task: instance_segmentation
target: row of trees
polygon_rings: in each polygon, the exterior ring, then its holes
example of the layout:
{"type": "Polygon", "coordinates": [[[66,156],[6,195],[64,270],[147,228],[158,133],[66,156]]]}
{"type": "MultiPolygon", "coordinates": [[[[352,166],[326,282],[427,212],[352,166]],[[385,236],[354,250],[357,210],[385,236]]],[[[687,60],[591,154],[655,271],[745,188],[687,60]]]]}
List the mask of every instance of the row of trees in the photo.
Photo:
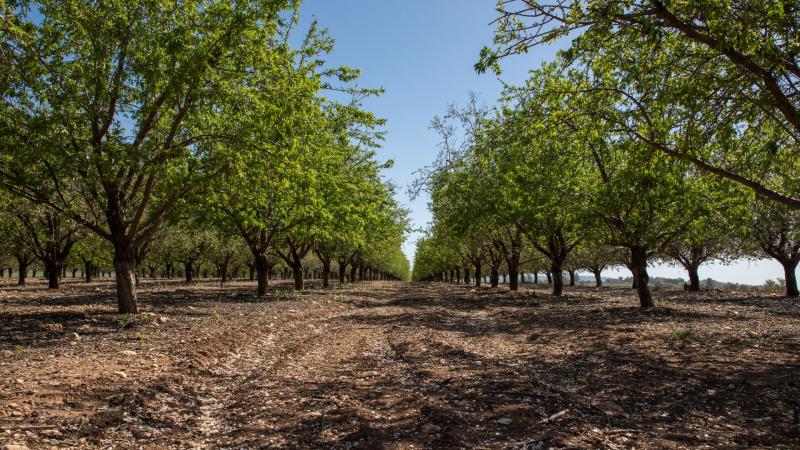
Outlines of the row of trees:
{"type": "MultiPolygon", "coordinates": [[[[164,279],[183,278],[188,284],[199,278],[217,278],[222,283],[238,278],[256,281],[256,263],[250,250],[241,238],[224,234],[214,229],[191,230],[167,225],[137,255],[136,279],[164,279]]],[[[98,278],[114,277],[112,248],[92,235],[75,235],[61,247],[64,251],[51,257],[40,244],[50,239],[43,228],[39,228],[41,235],[32,235],[21,220],[5,214],[0,219],[4,221],[0,228],[7,237],[0,246],[0,278],[16,278],[16,284],[24,286],[29,275],[37,278],[37,274],[47,279],[49,288],[58,289],[63,278],[80,279],[88,284],[98,278]]],[[[303,259],[302,280],[320,280],[323,287],[329,287],[333,278],[341,284],[366,280],[397,279],[397,274],[408,273],[407,261],[399,255],[395,260],[387,260],[378,267],[354,252],[341,262],[328,260],[327,264],[318,256],[319,250],[315,249],[303,259]]],[[[295,279],[295,287],[299,289],[295,269],[286,264],[276,252],[269,252],[267,259],[267,279],[295,279]]]]}
{"type": "Polygon", "coordinates": [[[647,268],[655,259],[681,263],[689,273],[691,289],[699,289],[698,266],[709,259],[730,260],[743,257],[772,257],[784,266],[788,296],[798,296],[795,268],[800,260],[799,193],[797,188],[799,93],[797,10],[783,2],[682,2],[597,0],[542,2],[525,0],[500,3],[495,46],[483,50],[477,70],[498,69],[502,58],[560,38],[572,38],[571,46],[555,60],[534,71],[524,86],[507,88],[496,109],[488,110],[474,102],[433,122],[444,138],[440,159],[417,185],[430,191],[434,222],[415,259],[415,278],[436,279],[452,267],[469,267],[480,273],[487,264],[492,277],[502,264],[511,277],[511,290],[521,269],[551,271],[554,277],[553,294],[560,295],[564,268],[590,269],[622,264],[630,268],[642,307],[652,306],[647,268]]]}
{"type": "Polygon", "coordinates": [[[403,279],[409,267],[400,249],[407,227],[406,211],[393,200],[393,189],[379,175],[390,163],[378,163],[373,152],[381,138],[382,121],[360,107],[363,99],[381,91],[354,87],[359,71],[347,67],[327,68],[323,58],[332,48],[332,39],[314,24],[300,39],[294,38],[300,2],[286,0],[95,3],[91,1],[12,1],[0,17],[3,34],[0,50],[5,69],[0,77],[0,176],[3,187],[3,220],[16,234],[8,240],[6,254],[17,255],[22,247],[43,263],[54,287],[72,248],[85,246],[95,265],[107,252],[115,275],[120,313],[137,313],[136,267],[159,252],[183,253],[184,273],[214,249],[219,261],[240,256],[246,248],[255,270],[259,295],[263,295],[276,258],[292,270],[296,288],[302,289],[305,266],[313,254],[327,278],[335,261],[340,271],[349,266],[364,277],[369,272],[403,279]]]}

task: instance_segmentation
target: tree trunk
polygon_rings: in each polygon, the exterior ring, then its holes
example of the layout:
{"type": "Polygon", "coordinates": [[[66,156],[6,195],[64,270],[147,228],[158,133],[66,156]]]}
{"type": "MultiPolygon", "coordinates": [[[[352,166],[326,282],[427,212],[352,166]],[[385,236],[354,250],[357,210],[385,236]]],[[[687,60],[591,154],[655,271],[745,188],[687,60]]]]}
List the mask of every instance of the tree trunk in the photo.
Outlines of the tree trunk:
{"type": "Polygon", "coordinates": [[[551,272],[547,271],[545,273],[546,275],[548,285],[553,283],[552,279],[552,275],[551,272]]]}
{"type": "Polygon", "coordinates": [[[87,284],[88,283],[92,282],[94,269],[93,265],[91,261],[84,261],[84,280],[87,284]]]}
{"type": "Polygon", "coordinates": [[[19,262],[18,269],[18,283],[16,283],[20,286],[24,286],[26,284],[26,280],[28,268],[28,264],[27,264],[23,262],[19,262]]]}
{"type": "Polygon", "coordinates": [[[257,296],[261,297],[265,295],[267,291],[269,280],[269,267],[267,258],[266,254],[262,253],[260,254],[254,255],[256,262],[255,267],[257,275],[257,296]]]}
{"type": "Polygon", "coordinates": [[[601,272],[600,270],[593,270],[592,272],[595,278],[596,283],[596,287],[602,287],[602,283],[601,272]]]}
{"type": "Polygon", "coordinates": [[[800,296],[798,289],[796,273],[796,268],[799,262],[790,260],[785,262],[781,262],[785,273],[785,277],[786,297],[796,297],[800,296]]]}
{"type": "Polygon", "coordinates": [[[116,284],[119,314],[133,314],[138,313],[136,284],[135,275],[136,264],[135,257],[135,249],[132,247],[124,247],[118,246],[115,249],[114,262],[114,267],[116,275],[116,284]]]}
{"type": "Polygon", "coordinates": [[[555,263],[551,263],[552,283],[552,296],[558,296],[562,295],[563,291],[563,272],[561,266],[555,263]]]}
{"type": "Polygon", "coordinates": [[[534,284],[538,284],[539,280],[538,279],[538,272],[535,272],[533,273],[534,277],[534,284]]]}
{"type": "Polygon", "coordinates": [[[322,284],[323,288],[328,288],[330,283],[331,263],[330,259],[322,261],[323,265],[322,274],[322,284]]]}
{"type": "Polygon", "coordinates": [[[193,265],[191,261],[187,261],[189,262],[184,262],[185,280],[186,283],[190,283],[193,282],[193,265]]]}
{"type": "Polygon", "coordinates": [[[575,286],[576,282],[575,274],[575,270],[568,270],[569,278],[569,286],[575,286]]]}
{"type": "Polygon", "coordinates": [[[255,265],[250,265],[249,267],[248,265],[249,273],[249,279],[250,281],[254,281],[255,279],[255,265]]]}
{"type": "Polygon", "coordinates": [[[496,265],[491,267],[490,280],[490,286],[493,288],[497,288],[499,284],[499,269],[496,265]]]}
{"type": "Polygon", "coordinates": [[[481,267],[481,263],[479,262],[475,264],[475,273],[474,271],[475,284],[476,288],[481,286],[481,271],[482,273],[481,267]]]}
{"type": "Polygon", "coordinates": [[[647,272],[647,252],[645,248],[641,247],[630,247],[631,255],[631,267],[633,276],[641,307],[646,308],[653,307],[654,303],[648,286],[649,280],[649,276],[647,272]]]}
{"type": "Polygon", "coordinates": [[[49,260],[44,262],[46,269],[48,280],[48,289],[59,289],[60,285],[60,281],[61,269],[58,262],[59,261],[49,260]]]}
{"type": "Polygon", "coordinates": [[[509,272],[508,274],[509,286],[510,291],[517,291],[519,286],[518,268],[515,264],[511,264],[508,268],[509,272]]]}
{"type": "Polygon", "coordinates": [[[686,268],[688,272],[690,281],[689,286],[689,291],[694,292],[700,292],[700,280],[698,270],[699,264],[697,265],[691,265],[686,268]]]}
{"type": "Polygon", "coordinates": [[[351,264],[349,279],[351,283],[355,283],[356,281],[356,277],[357,269],[358,269],[356,264],[351,264]]]}
{"type": "Polygon", "coordinates": [[[346,280],[346,265],[339,261],[338,266],[338,280],[340,285],[341,285],[345,284],[346,280]]]}
{"type": "Polygon", "coordinates": [[[304,290],[304,276],[302,262],[297,260],[292,266],[292,270],[294,281],[294,289],[300,291],[304,290]]]}

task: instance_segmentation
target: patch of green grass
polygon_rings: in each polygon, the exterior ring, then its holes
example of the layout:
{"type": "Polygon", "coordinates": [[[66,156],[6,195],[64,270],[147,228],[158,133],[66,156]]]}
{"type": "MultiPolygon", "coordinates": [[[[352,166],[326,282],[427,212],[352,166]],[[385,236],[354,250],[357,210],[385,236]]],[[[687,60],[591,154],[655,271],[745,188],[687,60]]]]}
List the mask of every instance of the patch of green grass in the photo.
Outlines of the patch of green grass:
{"type": "Polygon", "coordinates": [[[123,315],[118,321],[118,330],[124,329],[125,328],[131,324],[133,320],[133,319],[130,313],[123,315]]]}
{"type": "Polygon", "coordinates": [[[672,337],[675,341],[685,344],[693,341],[697,338],[695,333],[692,329],[686,328],[688,329],[677,330],[673,332],[672,337]]]}

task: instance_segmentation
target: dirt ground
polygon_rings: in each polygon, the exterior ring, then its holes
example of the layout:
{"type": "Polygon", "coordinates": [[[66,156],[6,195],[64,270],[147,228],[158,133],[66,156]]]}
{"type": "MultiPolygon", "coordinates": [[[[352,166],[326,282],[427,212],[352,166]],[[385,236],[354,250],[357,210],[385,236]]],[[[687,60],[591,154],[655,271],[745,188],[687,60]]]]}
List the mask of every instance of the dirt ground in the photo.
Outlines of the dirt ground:
{"type": "Polygon", "coordinates": [[[371,283],[325,291],[315,288],[294,295],[287,284],[272,286],[267,300],[256,299],[252,283],[238,281],[221,288],[213,283],[144,282],[139,296],[143,313],[134,317],[117,316],[110,283],[68,283],[57,293],[40,286],[0,288],[0,444],[19,444],[34,448],[501,448],[800,448],[800,302],[736,292],[657,292],[657,308],[641,311],[630,289],[573,288],[557,300],[546,295],[547,286],[524,286],[522,293],[441,284],[371,283]]]}

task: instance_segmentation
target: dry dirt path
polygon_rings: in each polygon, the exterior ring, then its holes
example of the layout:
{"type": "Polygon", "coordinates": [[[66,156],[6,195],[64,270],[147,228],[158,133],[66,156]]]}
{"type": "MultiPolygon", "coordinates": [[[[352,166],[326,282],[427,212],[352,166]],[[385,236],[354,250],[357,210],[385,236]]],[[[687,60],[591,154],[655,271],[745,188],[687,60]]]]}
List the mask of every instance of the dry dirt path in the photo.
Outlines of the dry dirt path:
{"type": "Polygon", "coordinates": [[[107,287],[70,286],[59,296],[36,289],[0,291],[0,342],[6,350],[0,370],[0,422],[6,429],[0,441],[32,447],[199,448],[599,448],[799,447],[797,421],[800,340],[797,303],[726,293],[696,295],[662,292],[659,308],[640,312],[629,290],[574,289],[562,300],[527,290],[519,294],[460,286],[369,283],[353,288],[290,295],[277,287],[267,303],[251,297],[247,282],[221,288],[209,283],[190,287],[167,283],[146,288],[141,302],[148,315],[124,321],[109,312],[107,287]],[[70,345],[71,332],[80,333],[82,340],[70,345]]]}

